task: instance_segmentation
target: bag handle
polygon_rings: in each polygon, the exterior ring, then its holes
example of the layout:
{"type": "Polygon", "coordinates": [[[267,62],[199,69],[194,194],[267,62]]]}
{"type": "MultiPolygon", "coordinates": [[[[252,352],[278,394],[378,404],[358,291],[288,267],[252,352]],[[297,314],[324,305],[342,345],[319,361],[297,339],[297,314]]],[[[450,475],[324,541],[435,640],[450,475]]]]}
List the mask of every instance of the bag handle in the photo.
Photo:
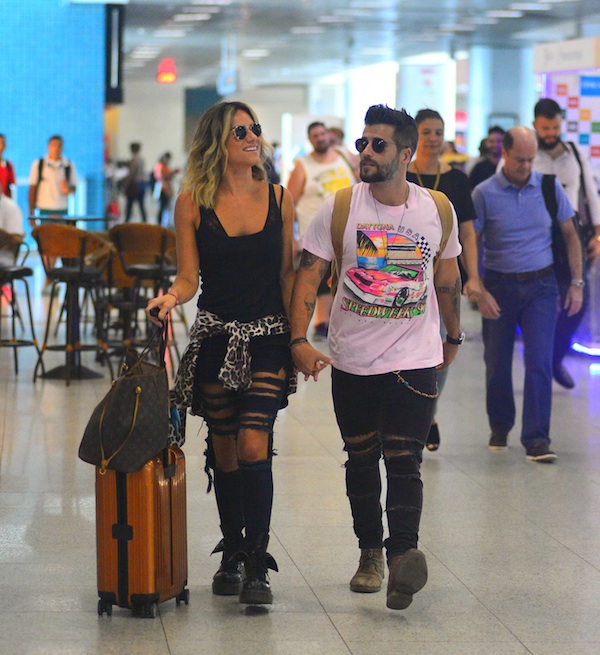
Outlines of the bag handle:
{"type": "Polygon", "coordinates": [[[158,347],[159,360],[159,364],[164,367],[166,366],[165,358],[166,354],[168,334],[168,315],[163,322],[162,328],[155,328],[152,333],[150,338],[144,347],[134,365],[126,371],[130,372],[136,369],[141,363],[147,354],[154,348],[158,347]],[[160,340],[156,343],[158,337],[160,340]]]}

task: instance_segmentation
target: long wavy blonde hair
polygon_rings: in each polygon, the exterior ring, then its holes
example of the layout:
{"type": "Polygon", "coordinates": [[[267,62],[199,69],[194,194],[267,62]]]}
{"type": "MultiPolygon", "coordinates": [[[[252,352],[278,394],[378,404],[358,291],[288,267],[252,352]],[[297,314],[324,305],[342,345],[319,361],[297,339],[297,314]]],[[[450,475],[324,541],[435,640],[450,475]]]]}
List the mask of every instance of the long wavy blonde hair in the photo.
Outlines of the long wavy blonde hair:
{"type": "MultiPolygon", "coordinates": [[[[234,116],[237,111],[242,111],[248,114],[254,123],[258,123],[257,117],[251,108],[244,103],[238,101],[218,103],[207,110],[200,118],[192,143],[184,176],[181,187],[182,192],[188,191],[196,203],[204,207],[213,208],[217,191],[222,179],[228,163],[228,153],[226,147],[226,142],[233,125],[234,116]]],[[[260,163],[252,167],[252,174],[254,178],[262,181],[266,179],[266,174],[263,166],[269,154],[271,147],[263,136],[261,140],[260,163]]]]}

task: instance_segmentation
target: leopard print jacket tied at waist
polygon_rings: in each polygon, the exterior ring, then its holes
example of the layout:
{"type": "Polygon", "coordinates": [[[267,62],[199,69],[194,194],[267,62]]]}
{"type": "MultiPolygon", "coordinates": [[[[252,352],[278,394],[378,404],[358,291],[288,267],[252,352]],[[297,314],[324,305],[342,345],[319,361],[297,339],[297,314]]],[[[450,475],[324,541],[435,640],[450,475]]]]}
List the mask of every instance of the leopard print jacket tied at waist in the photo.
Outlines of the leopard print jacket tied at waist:
{"type": "MultiPolygon", "coordinates": [[[[203,339],[223,333],[229,334],[225,359],[218,375],[219,380],[230,390],[247,389],[251,383],[251,358],[248,346],[251,338],[255,337],[287,333],[290,329],[287,317],[281,314],[265,316],[250,322],[224,321],[215,314],[204,310],[198,310],[195,321],[190,331],[190,341],[181,359],[175,382],[175,404],[179,407],[190,407],[192,403],[194,378],[198,355],[203,339]]],[[[288,384],[287,395],[295,392],[297,387],[297,374],[295,370],[291,372],[288,384]]]]}

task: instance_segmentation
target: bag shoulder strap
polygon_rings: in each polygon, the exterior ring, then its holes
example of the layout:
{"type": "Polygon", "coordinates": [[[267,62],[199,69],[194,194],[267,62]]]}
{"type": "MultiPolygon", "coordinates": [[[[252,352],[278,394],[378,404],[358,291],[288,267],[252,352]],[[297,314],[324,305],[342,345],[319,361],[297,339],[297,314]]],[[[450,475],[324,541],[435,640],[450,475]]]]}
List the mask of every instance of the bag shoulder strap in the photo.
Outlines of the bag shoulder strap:
{"type": "Polygon", "coordinates": [[[42,174],[44,163],[44,159],[43,157],[38,160],[38,179],[37,184],[39,185],[42,180],[42,174]]]}
{"type": "Polygon", "coordinates": [[[579,152],[574,142],[570,140],[568,143],[577,161],[579,167],[580,175],[580,190],[583,196],[584,202],[587,202],[587,190],[585,184],[583,172],[583,168],[579,152]]]}
{"type": "Polygon", "coordinates": [[[592,227],[592,222],[590,212],[588,195],[584,175],[582,163],[578,149],[574,142],[568,141],[579,166],[580,176],[580,191],[582,203],[586,211],[583,212],[584,216],[579,215],[579,220],[586,222],[592,227]]]}
{"type": "Polygon", "coordinates": [[[332,215],[331,234],[334,251],[334,259],[332,262],[332,276],[331,293],[333,297],[337,290],[342,265],[343,243],[343,238],[349,215],[352,192],[353,187],[348,187],[338,191],[335,196],[332,215]]]}
{"type": "Polygon", "coordinates": [[[448,198],[443,192],[427,188],[427,189],[435,203],[441,220],[442,228],[442,236],[438,252],[435,257],[434,274],[438,267],[441,255],[444,251],[451,234],[453,223],[452,207],[448,198]]]}
{"type": "Polygon", "coordinates": [[[552,174],[544,174],[542,177],[542,192],[546,208],[552,220],[553,224],[558,222],[558,205],[556,197],[556,193],[555,180],[556,176],[552,174]]]}
{"type": "Polygon", "coordinates": [[[576,159],[579,166],[580,171],[580,175],[584,174],[583,173],[583,169],[581,160],[579,152],[574,142],[572,141],[568,141],[568,143],[576,159]]]}

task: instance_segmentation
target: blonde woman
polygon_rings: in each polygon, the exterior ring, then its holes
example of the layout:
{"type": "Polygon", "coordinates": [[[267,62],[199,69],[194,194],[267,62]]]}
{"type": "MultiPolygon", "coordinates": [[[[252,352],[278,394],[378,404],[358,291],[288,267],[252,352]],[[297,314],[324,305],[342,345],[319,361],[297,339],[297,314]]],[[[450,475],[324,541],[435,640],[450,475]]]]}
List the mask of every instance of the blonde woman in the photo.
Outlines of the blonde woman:
{"type": "Polygon", "coordinates": [[[294,389],[287,316],[294,279],[292,260],[293,228],[293,204],[290,194],[281,187],[268,184],[263,166],[270,148],[262,136],[262,129],[252,109],[241,102],[222,102],[205,111],[196,130],[180,194],[175,205],[175,224],[177,236],[178,274],[169,292],[150,301],[147,310],[158,307],[159,322],[178,304],[188,301],[195,296],[201,276],[203,292],[199,295],[197,316],[176,379],[177,404],[204,418],[208,427],[207,450],[207,473],[211,469],[223,538],[213,552],[222,552],[222,563],[212,581],[213,593],[220,595],[239,595],[240,602],[250,604],[271,604],[273,598],[266,569],[277,569],[274,560],[267,552],[273,494],[272,462],[273,426],[278,410],[287,404],[287,397],[294,389]]]}

